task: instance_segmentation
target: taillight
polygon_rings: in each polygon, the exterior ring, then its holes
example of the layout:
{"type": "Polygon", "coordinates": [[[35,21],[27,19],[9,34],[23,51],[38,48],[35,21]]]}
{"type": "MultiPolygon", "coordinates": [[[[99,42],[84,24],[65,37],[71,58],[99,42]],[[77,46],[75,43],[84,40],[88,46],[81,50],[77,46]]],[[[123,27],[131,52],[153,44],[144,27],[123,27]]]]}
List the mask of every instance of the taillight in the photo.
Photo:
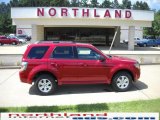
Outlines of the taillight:
{"type": "Polygon", "coordinates": [[[28,62],[22,62],[21,65],[21,71],[25,71],[27,68],[28,62]]]}

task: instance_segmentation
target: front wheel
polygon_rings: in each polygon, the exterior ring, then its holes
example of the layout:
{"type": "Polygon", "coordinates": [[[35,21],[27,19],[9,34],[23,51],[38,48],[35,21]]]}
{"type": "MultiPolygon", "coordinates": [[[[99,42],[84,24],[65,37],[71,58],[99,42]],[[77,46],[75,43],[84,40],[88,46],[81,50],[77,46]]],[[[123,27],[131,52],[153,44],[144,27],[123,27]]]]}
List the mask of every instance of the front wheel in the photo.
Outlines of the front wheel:
{"type": "Polygon", "coordinates": [[[17,45],[17,43],[16,42],[12,42],[12,45],[17,45]]]}
{"type": "Polygon", "coordinates": [[[4,45],[2,44],[4,43],[0,43],[0,46],[4,45]]]}
{"type": "Polygon", "coordinates": [[[115,91],[122,92],[124,92],[130,89],[132,84],[132,78],[130,74],[126,72],[121,72],[117,73],[113,78],[112,81],[112,87],[113,87],[115,91]]]}
{"type": "Polygon", "coordinates": [[[44,95],[50,95],[54,93],[56,91],[57,87],[57,83],[56,83],[54,78],[52,76],[45,74],[44,75],[40,75],[36,80],[35,86],[39,94],[44,95]]]}

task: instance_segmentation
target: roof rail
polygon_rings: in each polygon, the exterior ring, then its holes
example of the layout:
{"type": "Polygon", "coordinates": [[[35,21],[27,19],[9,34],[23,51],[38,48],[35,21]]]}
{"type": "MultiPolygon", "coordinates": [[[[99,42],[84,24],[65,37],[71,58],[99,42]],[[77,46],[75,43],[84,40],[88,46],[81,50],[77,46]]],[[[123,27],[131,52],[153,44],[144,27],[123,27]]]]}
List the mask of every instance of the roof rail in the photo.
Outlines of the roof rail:
{"type": "Polygon", "coordinates": [[[53,43],[76,43],[73,41],[53,41],[53,43]]]}
{"type": "Polygon", "coordinates": [[[34,42],[37,44],[42,43],[51,43],[49,44],[54,43],[77,43],[73,41],[56,41],[46,40],[48,41],[43,40],[41,41],[34,42]]]}

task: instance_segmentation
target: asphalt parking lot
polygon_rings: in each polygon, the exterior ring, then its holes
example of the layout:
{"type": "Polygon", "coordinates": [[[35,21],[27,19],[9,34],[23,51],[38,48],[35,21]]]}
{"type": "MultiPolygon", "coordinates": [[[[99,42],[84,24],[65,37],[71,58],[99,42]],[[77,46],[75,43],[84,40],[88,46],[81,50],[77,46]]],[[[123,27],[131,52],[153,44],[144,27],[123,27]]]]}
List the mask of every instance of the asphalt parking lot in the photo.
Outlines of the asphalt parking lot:
{"type": "Polygon", "coordinates": [[[143,65],[145,66],[141,66],[141,76],[138,82],[134,83],[134,85],[130,91],[126,92],[114,92],[110,86],[102,85],[77,85],[61,86],[57,92],[56,94],[48,96],[40,96],[36,94],[34,89],[31,85],[23,83],[20,82],[18,74],[19,70],[20,69],[0,69],[0,97],[1,95],[0,103],[0,107],[5,106],[38,106],[47,105],[45,106],[54,105],[67,105],[82,104],[101,103],[108,102],[106,103],[113,102],[129,101],[136,100],[145,100],[157,98],[160,98],[160,86],[159,88],[160,82],[159,74],[160,72],[160,65],[143,65]]]}

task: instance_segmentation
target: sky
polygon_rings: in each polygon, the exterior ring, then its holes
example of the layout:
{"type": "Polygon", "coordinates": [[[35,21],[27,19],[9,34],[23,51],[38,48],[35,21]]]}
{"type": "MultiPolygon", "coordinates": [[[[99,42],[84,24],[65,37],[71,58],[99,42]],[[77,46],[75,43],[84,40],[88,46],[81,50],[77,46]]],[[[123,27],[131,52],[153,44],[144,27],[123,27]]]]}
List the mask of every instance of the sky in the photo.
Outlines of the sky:
{"type": "MultiPolygon", "coordinates": [[[[147,2],[150,8],[153,9],[160,10],[160,0],[131,0],[132,2],[132,4],[136,2],[137,1],[143,1],[147,2]]],[[[11,0],[0,0],[0,2],[4,2],[7,3],[11,0]]],[[[101,2],[105,0],[103,0],[98,0],[100,4],[101,3],[103,3],[101,2]]],[[[120,4],[121,2],[122,4],[122,0],[118,0],[120,4]]],[[[112,1],[113,0],[111,0],[111,1],[112,1]]]]}

